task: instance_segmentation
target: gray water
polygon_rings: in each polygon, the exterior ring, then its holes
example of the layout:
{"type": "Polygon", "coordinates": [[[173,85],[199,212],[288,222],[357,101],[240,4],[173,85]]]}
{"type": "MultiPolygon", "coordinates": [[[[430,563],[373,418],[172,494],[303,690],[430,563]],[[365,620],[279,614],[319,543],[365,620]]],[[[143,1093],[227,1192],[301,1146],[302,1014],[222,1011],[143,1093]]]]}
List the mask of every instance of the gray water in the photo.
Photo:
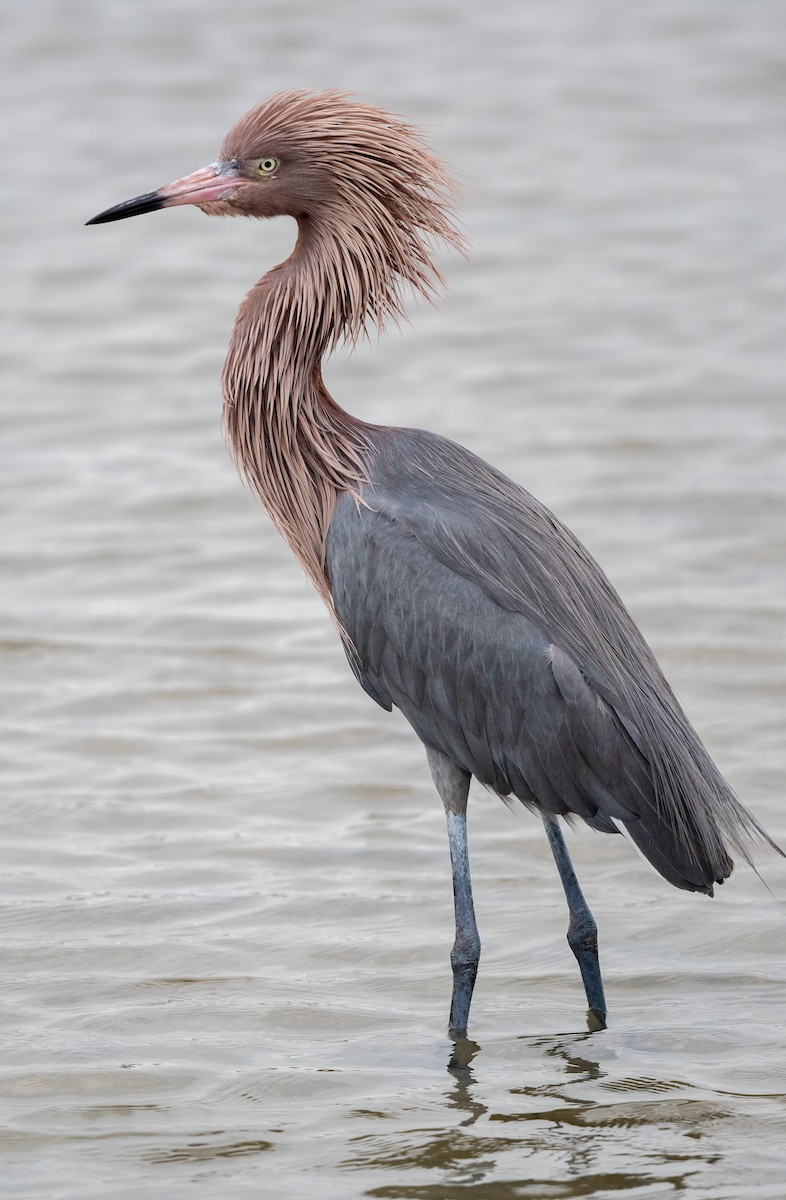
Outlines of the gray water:
{"type": "Polygon", "coordinates": [[[773,856],[760,861],[769,890],[746,868],[711,901],[671,890],[621,840],[578,830],[569,843],[600,927],[611,1027],[588,1037],[580,981],[566,944],[564,900],[538,822],[478,789],[471,806],[471,851],[484,954],[468,1044],[454,1063],[446,1033],[452,912],[444,820],[418,744],[400,717],[377,710],[351,678],[330,622],[286,548],[237,481],[218,428],[218,376],[234,310],[242,292],[292,245],[290,223],[211,222],[189,208],[85,230],[88,216],[212,161],[227,127],[257,99],[281,87],[341,85],[418,120],[465,185],[459,207],[474,257],[443,262],[451,292],[437,309],[413,306],[413,324],[330,364],[329,385],[344,406],[370,420],[427,426],[463,442],[526,484],[575,529],[610,572],[727,777],[776,838],[786,845],[784,742],[786,703],[786,335],[786,9],[780,0],[522,3],[197,0],[7,2],[2,13],[3,181],[2,638],[0,896],[0,1194],[45,1200],[152,1197],[453,1200],[649,1197],[774,1198],[786,1196],[785,865],[773,856]]]}

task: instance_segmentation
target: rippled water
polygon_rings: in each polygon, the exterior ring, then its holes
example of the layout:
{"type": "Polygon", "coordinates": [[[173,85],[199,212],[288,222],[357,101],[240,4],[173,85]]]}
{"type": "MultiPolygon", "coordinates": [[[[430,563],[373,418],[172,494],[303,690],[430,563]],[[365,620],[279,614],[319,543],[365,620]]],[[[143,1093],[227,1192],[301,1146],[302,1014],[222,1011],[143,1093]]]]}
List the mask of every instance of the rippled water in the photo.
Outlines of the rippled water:
{"type": "Polygon", "coordinates": [[[418,307],[413,326],[330,366],[334,394],[366,419],[431,426],[491,458],[550,504],[590,545],[623,593],[724,771],[783,844],[785,653],[786,10],[778,0],[611,3],[361,3],[37,0],[5,8],[0,81],[4,102],[2,537],[0,1194],[49,1200],[162,1196],[455,1200],[645,1197],[782,1198],[786,1191],[784,864],[762,861],[767,887],[745,870],[711,902],[668,889],[617,839],[581,832],[570,843],[599,925],[612,1024],[604,1034],[586,1035],[582,988],[565,942],[563,897],[538,823],[478,790],[471,811],[473,870],[484,950],[469,1043],[454,1057],[446,1034],[452,913],[443,817],[417,743],[401,720],[378,711],[352,681],[329,621],[269,523],[241,491],[220,437],[217,376],[240,294],[292,244],[289,223],[210,222],[183,209],[96,230],[81,225],[93,212],[212,161],[226,127],[257,98],[282,86],[345,86],[418,119],[466,185],[461,207],[474,261],[445,263],[452,293],[437,311],[418,307]]]}

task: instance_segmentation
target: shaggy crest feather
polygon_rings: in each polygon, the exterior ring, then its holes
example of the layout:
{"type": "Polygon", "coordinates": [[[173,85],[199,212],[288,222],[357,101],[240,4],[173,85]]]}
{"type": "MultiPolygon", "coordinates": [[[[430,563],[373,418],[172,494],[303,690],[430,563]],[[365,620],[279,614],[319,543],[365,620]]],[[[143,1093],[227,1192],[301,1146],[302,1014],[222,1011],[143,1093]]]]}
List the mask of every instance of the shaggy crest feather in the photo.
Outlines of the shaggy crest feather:
{"type": "Polygon", "coordinates": [[[298,221],[298,240],[290,259],[267,274],[247,295],[238,313],[223,374],[224,418],[231,448],[241,474],[263,502],[326,603],[332,609],[325,564],[325,541],[337,494],[346,489],[357,496],[369,447],[365,424],[344,411],[328,396],[319,365],[324,354],[342,338],[353,344],[369,327],[404,317],[403,296],[407,286],[429,298],[443,283],[433,260],[435,243],[443,242],[463,251],[463,241],[451,220],[452,185],[443,168],[410,125],[378,109],[351,101],[343,92],[321,92],[289,92],[276,95],[251,110],[232,128],[221,149],[221,160],[246,160],[273,154],[309,178],[298,210],[296,180],[291,214],[298,221]]]}

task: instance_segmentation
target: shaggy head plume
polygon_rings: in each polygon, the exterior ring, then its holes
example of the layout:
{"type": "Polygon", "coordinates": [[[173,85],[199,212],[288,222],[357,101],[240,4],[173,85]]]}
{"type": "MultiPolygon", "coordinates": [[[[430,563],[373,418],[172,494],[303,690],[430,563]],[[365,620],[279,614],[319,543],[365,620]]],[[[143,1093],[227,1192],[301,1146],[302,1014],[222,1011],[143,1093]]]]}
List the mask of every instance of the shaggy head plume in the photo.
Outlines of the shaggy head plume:
{"type": "Polygon", "coordinates": [[[411,125],[381,110],[356,102],[337,90],[318,93],[299,91],[278,94],[256,106],[233,127],[221,146],[220,161],[225,168],[232,167],[248,183],[223,203],[204,206],[207,212],[239,213],[260,217],[290,215],[298,220],[301,238],[311,245],[318,240],[320,256],[319,268],[323,331],[334,340],[342,332],[355,339],[369,318],[380,325],[387,316],[403,316],[402,284],[428,296],[443,284],[432,258],[435,241],[444,241],[462,250],[462,240],[451,221],[452,182],[411,125]]]}

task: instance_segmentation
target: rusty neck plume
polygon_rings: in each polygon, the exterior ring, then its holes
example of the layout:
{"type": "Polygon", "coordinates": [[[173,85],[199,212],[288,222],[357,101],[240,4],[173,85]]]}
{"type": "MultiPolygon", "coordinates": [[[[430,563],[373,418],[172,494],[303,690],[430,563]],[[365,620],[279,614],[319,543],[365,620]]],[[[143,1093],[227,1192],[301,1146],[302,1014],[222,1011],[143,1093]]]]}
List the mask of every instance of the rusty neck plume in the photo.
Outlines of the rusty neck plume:
{"type": "Polygon", "coordinates": [[[222,377],[223,413],[229,444],[239,472],[266,508],[325,602],[332,607],[326,570],[326,537],[339,492],[358,493],[364,476],[371,428],[341,409],[327,392],[322,379],[321,360],[329,348],[343,335],[355,340],[373,301],[364,288],[354,292],[346,287],[344,253],[325,228],[316,229],[306,220],[300,222],[298,241],[291,257],[262,278],[246,295],[237,314],[222,377]]]}

